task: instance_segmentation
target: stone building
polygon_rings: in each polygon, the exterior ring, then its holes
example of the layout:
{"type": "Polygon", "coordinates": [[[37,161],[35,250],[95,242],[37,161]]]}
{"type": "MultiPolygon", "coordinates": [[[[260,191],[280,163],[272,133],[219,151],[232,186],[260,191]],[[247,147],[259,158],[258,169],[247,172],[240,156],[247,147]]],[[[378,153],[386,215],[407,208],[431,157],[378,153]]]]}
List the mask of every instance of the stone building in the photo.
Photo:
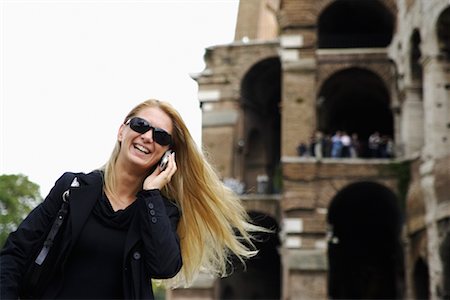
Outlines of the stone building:
{"type": "Polygon", "coordinates": [[[437,299],[450,297],[450,1],[444,0],[244,0],[240,2],[234,43],[209,47],[205,53],[206,68],[200,74],[192,75],[198,84],[203,117],[203,146],[225,182],[239,192],[254,221],[278,232],[257,245],[261,250],[260,256],[248,262],[247,271],[237,268],[231,277],[223,279],[201,277],[192,288],[168,291],[168,299],[292,299],[371,298],[437,299]],[[338,131],[357,135],[359,143],[356,154],[333,157],[329,152],[330,139],[338,131]],[[383,149],[393,149],[376,156],[367,140],[375,132],[380,132],[383,149]],[[303,142],[307,154],[298,155],[297,146],[303,142]]]}

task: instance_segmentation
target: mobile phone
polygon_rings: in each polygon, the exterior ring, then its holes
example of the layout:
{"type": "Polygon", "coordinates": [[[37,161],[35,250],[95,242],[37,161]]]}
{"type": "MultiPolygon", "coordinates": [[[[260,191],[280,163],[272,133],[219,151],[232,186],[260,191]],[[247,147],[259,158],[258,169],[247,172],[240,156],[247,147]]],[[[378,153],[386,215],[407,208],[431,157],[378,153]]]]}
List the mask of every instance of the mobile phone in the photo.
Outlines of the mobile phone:
{"type": "Polygon", "coordinates": [[[169,161],[169,157],[172,153],[172,151],[171,150],[167,150],[164,154],[160,161],[159,166],[162,172],[163,171],[165,170],[167,166],[169,161]]]}

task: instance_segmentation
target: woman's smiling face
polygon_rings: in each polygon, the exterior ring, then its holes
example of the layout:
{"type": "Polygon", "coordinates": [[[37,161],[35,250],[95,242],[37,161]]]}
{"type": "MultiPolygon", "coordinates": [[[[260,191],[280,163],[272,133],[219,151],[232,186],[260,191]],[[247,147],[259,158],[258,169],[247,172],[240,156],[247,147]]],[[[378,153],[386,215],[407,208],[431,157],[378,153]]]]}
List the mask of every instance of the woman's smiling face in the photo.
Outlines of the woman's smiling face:
{"type": "MultiPolygon", "coordinates": [[[[170,146],[162,146],[155,141],[153,137],[154,131],[150,130],[142,134],[139,133],[130,128],[130,126],[123,123],[119,130],[118,139],[121,144],[121,147],[118,159],[144,169],[148,169],[158,162],[166,150],[168,150],[170,146]]],[[[144,119],[154,127],[160,128],[172,135],[173,127],[172,121],[168,115],[164,111],[157,107],[149,107],[143,109],[137,113],[134,117],[138,117],[144,119]]]]}

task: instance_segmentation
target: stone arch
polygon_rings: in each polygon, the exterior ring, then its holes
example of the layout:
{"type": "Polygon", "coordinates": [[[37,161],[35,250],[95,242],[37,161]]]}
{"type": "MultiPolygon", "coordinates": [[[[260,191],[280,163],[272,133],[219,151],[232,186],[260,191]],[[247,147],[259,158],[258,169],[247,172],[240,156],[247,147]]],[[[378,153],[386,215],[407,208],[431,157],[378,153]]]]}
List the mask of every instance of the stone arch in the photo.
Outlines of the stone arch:
{"type": "Polygon", "coordinates": [[[378,183],[367,181],[362,181],[347,185],[337,193],[331,201],[329,208],[328,221],[331,230],[328,250],[329,268],[328,293],[331,298],[362,299],[395,299],[401,297],[397,284],[402,281],[403,257],[401,247],[400,236],[403,219],[397,196],[388,188],[378,183]]]}
{"type": "Polygon", "coordinates": [[[232,55],[231,55],[234,62],[233,67],[233,73],[237,77],[232,82],[234,92],[238,95],[241,93],[242,82],[245,77],[254,67],[256,65],[261,62],[272,59],[279,58],[279,41],[275,41],[273,42],[269,42],[263,45],[247,46],[247,52],[243,52],[239,47],[233,48],[232,55]]]}
{"type": "MultiPolygon", "coordinates": [[[[392,72],[394,65],[393,63],[386,60],[385,62],[381,63],[375,63],[352,61],[343,61],[338,64],[328,65],[323,68],[319,68],[317,71],[317,80],[316,82],[318,87],[323,86],[324,82],[328,80],[332,76],[337,73],[344,70],[352,68],[358,68],[367,70],[377,75],[383,82],[386,87],[390,87],[392,83],[396,78],[394,72],[392,72]]],[[[320,89],[317,90],[320,91],[320,89]]]]}
{"type": "Polygon", "coordinates": [[[390,106],[390,95],[382,79],[376,74],[368,69],[354,67],[341,70],[333,74],[324,82],[319,90],[317,101],[317,108],[318,130],[330,135],[339,130],[343,130],[350,134],[357,133],[360,143],[360,156],[365,157],[369,156],[367,148],[367,139],[373,132],[377,131],[384,135],[392,137],[394,132],[393,127],[393,118],[390,106]]]}
{"type": "Polygon", "coordinates": [[[437,19],[436,30],[439,51],[442,56],[448,61],[450,61],[450,6],[443,10],[437,19]]]}
{"type": "Polygon", "coordinates": [[[234,270],[231,276],[219,280],[219,299],[281,299],[281,261],[278,249],[280,242],[278,234],[280,230],[278,222],[272,217],[263,213],[255,211],[248,211],[249,215],[253,222],[258,225],[273,230],[273,233],[258,234],[254,243],[257,249],[259,250],[258,255],[246,262],[245,272],[239,261],[234,262],[234,270]]]}
{"type": "MultiPolygon", "coordinates": [[[[243,114],[244,162],[241,166],[244,182],[248,189],[251,190],[257,185],[257,179],[259,175],[264,175],[268,176],[270,182],[274,177],[280,160],[281,130],[281,117],[279,109],[279,105],[281,97],[281,64],[278,57],[272,57],[260,61],[250,68],[243,78],[241,83],[240,102],[243,114]]],[[[269,183],[269,191],[270,193],[272,184],[269,183]]]]}
{"type": "Polygon", "coordinates": [[[326,7],[320,14],[318,20],[318,48],[361,48],[384,47],[388,46],[392,39],[394,28],[394,16],[380,1],[376,0],[365,1],[353,0],[342,0],[335,1],[326,7]]]}

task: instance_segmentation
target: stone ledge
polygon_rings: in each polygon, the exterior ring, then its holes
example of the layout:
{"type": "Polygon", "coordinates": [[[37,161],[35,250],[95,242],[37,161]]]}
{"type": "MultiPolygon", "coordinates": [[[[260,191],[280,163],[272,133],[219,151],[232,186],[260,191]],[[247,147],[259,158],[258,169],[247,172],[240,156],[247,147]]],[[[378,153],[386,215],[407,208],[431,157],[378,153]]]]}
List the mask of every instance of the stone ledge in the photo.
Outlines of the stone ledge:
{"type": "Polygon", "coordinates": [[[203,117],[202,127],[212,127],[216,126],[233,125],[237,122],[238,115],[237,112],[230,110],[223,110],[225,111],[204,112],[202,117],[203,117]]]}
{"type": "MultiPolygon", "coordinates": [[[[212,289],[214,286],[215,282],[217,278],[205,273],[200,273],[193,283],[192,284],[188,289],[212,289]]],[[[185,289],[187,288],[181,287],[176,288],[179,289],[185,289]]]]}
{"type": "Polygon", "coordinates": [[[280,194],[243,194],[238,197],[243,201],[280,201],[282,197],[280,194]]]}
{"type": "Polygon", "coordinates": [[[285,264],[292,270],[298,270],[319,271],[323,271],[328,269],[327,253],[323,250],[308,250],[288,249],[284,249],[286,258],[285,264]]]}

